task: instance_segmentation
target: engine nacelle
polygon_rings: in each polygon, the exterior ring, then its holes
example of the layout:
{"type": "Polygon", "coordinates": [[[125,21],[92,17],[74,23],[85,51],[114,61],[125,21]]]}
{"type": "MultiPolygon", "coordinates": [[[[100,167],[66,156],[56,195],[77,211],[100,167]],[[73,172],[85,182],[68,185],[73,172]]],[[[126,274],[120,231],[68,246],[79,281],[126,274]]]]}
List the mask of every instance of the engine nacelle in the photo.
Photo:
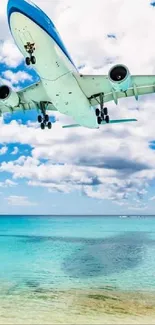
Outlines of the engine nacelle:
{"type": "Polygon", "coordinates": [[[108,77],[113,89],[116,91],[127,91],[131,86],[131,76],[129,71],[127,67],[123,65],[115,65],[114,68],[113,66],[109,72],[108,77]]]}
{"type": "Polygon", "coordinates": [[[19,97],[17,93],[11,90],[11,88],[6,85],[2,85],[1,87],[0,85],[0,103],[2,103],[6,106],[14,108],[14,107],[18,106],[19,102],[19,97]]]}

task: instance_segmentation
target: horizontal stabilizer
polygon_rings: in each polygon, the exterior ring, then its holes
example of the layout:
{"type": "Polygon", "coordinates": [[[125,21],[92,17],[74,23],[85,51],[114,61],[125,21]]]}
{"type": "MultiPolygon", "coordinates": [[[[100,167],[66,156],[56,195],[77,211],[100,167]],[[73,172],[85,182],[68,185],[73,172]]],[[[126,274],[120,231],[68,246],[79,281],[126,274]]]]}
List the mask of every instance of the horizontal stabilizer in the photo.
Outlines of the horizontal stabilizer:
{"type": "Polygon", "coordinates": [[[65,125],[61,127],[63,128],[72,128],[82,126],[79,124],[69,124],[71,125],[65,125]]]}
{"type": "MultiPolygon", "coordinates": [[[[110,120],[109,123],[114,124],[119,123],[130,122],[137,121],[137,119],[122,119],[118,120],[110,120]]],[[[62,128],[70,128],[79,127],[82,125],[78,124],[71,124],[69,125],[63,125],[62,128]]],[[[104,124],[108,124],[104,121],[102,121],[101,124],[103,125],[104,124]]]]}
{"type": "MultiPolygon", "coordinates": [[[[121,119],[117,120],[110,120],[109,123],[114,124],[119,123],[132,122],[137,121],[137,119],[121,119]]],[[[104,121],[102,121],[101,124],[108,124],[104,121]]]]}

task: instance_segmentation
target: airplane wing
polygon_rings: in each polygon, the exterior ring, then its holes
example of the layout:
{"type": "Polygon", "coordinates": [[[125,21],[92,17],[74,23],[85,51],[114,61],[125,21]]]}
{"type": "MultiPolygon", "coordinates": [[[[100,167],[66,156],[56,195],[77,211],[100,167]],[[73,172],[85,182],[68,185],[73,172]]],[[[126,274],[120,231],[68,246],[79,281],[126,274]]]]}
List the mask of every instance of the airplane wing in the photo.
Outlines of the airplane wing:
{"type": "Polygon", "coordinates": [[[104,75],[80,75],[78,82],[81,88],[85,94],[90,100],[92,106],[98,105],[99,103],[99,95],[100,93],[104,93],[104,102],[108,102],[113,100],[116,104],[118,103],[118,99],[121,98],[134,96],[137,101],[139,96],[148,94],[155,93],[155,76],[153,75],[139,75],[131,76],[131,83],[132,87],[129,88],[126,92],[120,91],[115,91],[112,87],[109,81],[108,76],[104,75]]]}
{"type": "MultiPolygon", "coordinates": [[[[40,80],[39,82],[25,88],[19,91],[15,92],[13,92],[10,88],[10,93],[7,100],[6,101],[0,100],[0,115],[7,112],[11,112],[12,113],[18,111],[23,111],[35,109],[39,109],[40,102],[45,102],[47,105],[47,110],[49,110],[58,111],[50,101],[42,84],[40,80]]],[[[5,85],[0,85],[3,86],[5,85]]]]}

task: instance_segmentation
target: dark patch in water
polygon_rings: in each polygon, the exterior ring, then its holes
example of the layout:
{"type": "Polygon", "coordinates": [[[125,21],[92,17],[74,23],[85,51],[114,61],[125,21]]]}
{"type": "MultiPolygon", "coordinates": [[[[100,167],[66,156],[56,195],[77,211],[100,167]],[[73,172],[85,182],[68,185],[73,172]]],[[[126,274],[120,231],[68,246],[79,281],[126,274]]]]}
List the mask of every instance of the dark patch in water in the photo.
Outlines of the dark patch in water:
{"type": "Polygon", "coordinates": [[[98,300],[103,300],[104,302],[107,298],[108,300],[108,297],[103,295],[94,295],[96,294],[92,295],[94,294],[90,294],[86,297],[98,300]]]}
{"type": "Polygon", "coordinates": [[[110,300],[120,301],[120,299],[113,297],[105,295],[99,294],[90,294],[86,297],[98,300],[103,300],[104,301],[109,299],[110,300]]]}
{"type": "Polygon", "coordinates": [[[33,288],[37,290],[40,290],[40,283],[35,280],[26,280],[25,283],[26,286],[30,288],[33,288]]]}
{"type": "Polygon", "coordinates": [[[45,301],[46,300],[50,300],[50,301],[55,299],[56,298],[51,296],[49,297],[45,294],[46,295],[41,294],[43,295],[37,295],[37,299],[41,299],[45,301]]]}
{"type": "Polygon", "coordinates": [[[101,287],[98,289],[109,291],[117,290],[117,287],[113,286],[114,287],[107,286],[103,286],[105,287],[101,287]]]}
{"type": "MultiPolygon", "coordinates": [[[[141,262],[144,257],[146,246],[155,244],[155,240],[150,239],[149,236],[151,232],[140,232],[137,231],[133,232],[128,232],[121,234],[117,234],[113,236],[106,238],[85,238],[46,236],[7,236],[10,237],[16,237],[29,243],[34,243],[34,245],[43,241],[49,241],[49,247],[54,247],[54,242],[60,242],[72,244],[77,244],[72,246],[72,253],[67,256],[62,262],[62,268],[66,274],[70,277],[77,278],[91,278],[99,276],[108,276],[116,273],[120,273],[129,270],[138,266],[141,262]]],[[[26,286],[35,290],[39,292],[41,285],[39,282],[30,280],[25,281],[26,286]]],[[[102,285],[104,286],[104,281],[102,285]]]]}
{"type": "Polygon", "coordinates": [[[37,288],[33,291],[36,293],[41,293],[42,294],[47,292],[48,291],[40,287],[37,288]]]}
{"type": "Polygon", "coordinates": [[[120,242],[120,243],[125,241],[124,240],[125,236],[127,241],[127,239],[130,240],[132,236],[133,238],[134,236],[134,241],[138,243],[139,239],[146,244],[152,243],[151,244],[155,243],[155,240],[149,238],[148,235],[152,233],[153,232],[142,232],[134,231],[136,232],[131,232],[123,233],[123,235],[117,234],[114,236],[107,238],[94,238],[72,237],[52,236],[43,236],[23,235],[1,235],[0,233],[0,237],[8,237],[17,238],[25,242],[25,241],[29,243],[36,243],[48,241],[55,242],[74,243],[89,244],[93,244],[91,245],[97,244],[101,244],[106,242],[109,243],[113,243],[114,239],[120,242]]]}
{"type": "Polygon", "coordinates": [[[93,242],[88,242],[84,244],[80,249],[77,249],[70,255],[65,259],[62,265],[63,270],[71,277],[78,278],[83,278],[94,277],[103,275],[108,276],[115,273],[119,273],[136,267],[140,264],[145,253],[145,248],[150,242],[152,245],[152,240],[149,239],[146,233],[130,232],[132,233],[127,232],[122,235],[119,235],[103,239],[98,241],[97,239],[93,242]]]}

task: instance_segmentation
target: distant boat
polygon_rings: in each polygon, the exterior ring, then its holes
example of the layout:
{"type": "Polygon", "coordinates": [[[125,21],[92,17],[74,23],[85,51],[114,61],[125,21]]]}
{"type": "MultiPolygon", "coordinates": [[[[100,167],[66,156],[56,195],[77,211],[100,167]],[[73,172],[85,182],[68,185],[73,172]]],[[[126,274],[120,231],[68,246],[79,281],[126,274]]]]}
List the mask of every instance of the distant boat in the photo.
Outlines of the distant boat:
{"type": "Polygon", "coordinates": [[[128,218],[128,216],[122,215],[124,216],[120,216],[120,218],[128,218]]]}

